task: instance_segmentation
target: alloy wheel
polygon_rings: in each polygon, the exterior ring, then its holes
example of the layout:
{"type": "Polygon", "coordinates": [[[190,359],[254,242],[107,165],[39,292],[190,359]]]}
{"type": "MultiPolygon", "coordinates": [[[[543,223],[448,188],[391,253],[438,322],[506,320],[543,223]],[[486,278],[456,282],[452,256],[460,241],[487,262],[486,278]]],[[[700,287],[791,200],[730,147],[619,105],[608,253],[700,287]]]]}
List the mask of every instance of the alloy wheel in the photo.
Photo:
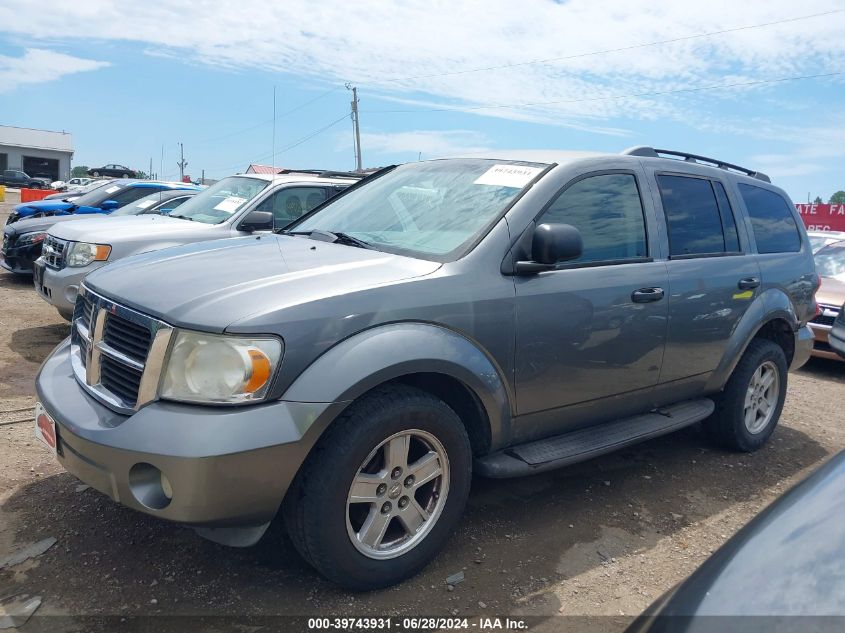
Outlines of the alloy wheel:
{"type": "Polygon", "coordinates": [[[348,493],[346,513],[347,532],[355,548],[367,557],[375,559],[389,559],[403,555],[420,543],[432,529],[443,511],[449,488],[449,461],[444,447],[436,437],[425,431],[414,429],[400,432],[388,437],[372,451],[360,466],[348,493]]]}
{"type": "Polygon", "coordinates": [[[752,376],[747,389],[744,404],[744,422],[749,433],[754,434],[759,433],[767,427],[777,408],[780,389],[780,380],[777,366],[771,361],[765,361],[757,369],[752,376]]]}

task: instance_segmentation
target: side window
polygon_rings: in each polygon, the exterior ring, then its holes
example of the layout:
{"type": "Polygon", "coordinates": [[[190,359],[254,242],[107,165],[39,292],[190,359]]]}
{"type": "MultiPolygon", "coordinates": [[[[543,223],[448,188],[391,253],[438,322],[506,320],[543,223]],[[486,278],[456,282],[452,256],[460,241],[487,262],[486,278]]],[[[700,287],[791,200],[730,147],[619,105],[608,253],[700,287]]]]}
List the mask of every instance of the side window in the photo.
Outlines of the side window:
{"type": "Polygon", "coordinates": [[[739,184],[739,189],[749,213],[759,253],[796,252],[801,249],[801,239],[793,213],[784,198],[776,193],[753,185],[739,184]]]}
{"type": "Polygon", "coordinates": [[[169,200],[163,204],[160,208],[153,211],[149,211],[146,213],[167,213],[173,210],[178,207],[189,199],[191,197],[176,197],[169,200]]]}
{"type": "Polygon", "coordinates": [[[572,225],[580,231],[583,242],[583,254],[576,260],[570,260],[575,263],[620,260],[647,257],[646,235],[643,208],[635,177],[630,174],[605,174],[585,178],[575,183],[562,192],[541,217],[537,223],[559,223],[572,225]]]}
{"type": "MultiPolygon", "coordinates": [[[[668,233],[671,256],[714,254],[734,251],[727,248],[720,209],[710,180],[692,177],[660,175],[657,179],[668,227],[668,233]]],[[[733,239],[737,235],[734,226],[733,239]]]]}
{"type": "Polygon", "coordinates": [[[161,188],[151,187],[127,187],[106,199],[117,201],[122,206],[140,199],[141,198],[161,190],[161,188]]]}
{"type": "Polygon", "coordinates": [[[326,191],[321,187],[290,187],[279,190],[261,202],[255,210],[273,212],[275,223],[275,227],[279,229],[289,224],[322,203],[326,198],[326,191]]]}

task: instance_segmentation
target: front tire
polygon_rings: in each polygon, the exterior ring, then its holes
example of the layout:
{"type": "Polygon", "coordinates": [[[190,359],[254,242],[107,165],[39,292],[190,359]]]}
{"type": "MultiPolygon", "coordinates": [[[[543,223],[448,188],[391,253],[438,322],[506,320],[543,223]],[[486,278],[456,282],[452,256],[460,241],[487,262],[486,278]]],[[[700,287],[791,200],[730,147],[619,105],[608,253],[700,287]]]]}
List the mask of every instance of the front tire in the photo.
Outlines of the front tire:
{"type": "Polygon", "coordinates": [[[301,469],[285,501],[283,511],[289,536],[302,556],[326,578],[351,590],[369,590],[390,586],[416,574],[436,556],[459,521],[468,496],[471,480],[472,452],[466,430],[455,412],[443,401],[422,390],[401,384],[377,389],[351,405],[327,431],[301,469]]]}
{"type": "Polygon", "coordinates": [[[777,425],[783,408],[787,386],[788,366],[784,350],[771,340],[756,339],[751,342],[734,370],[723,391],[715,398],[716,408],[712,416],[704,422],[705,429],[716,442],[728,449],[745,452],[753,452],[762,447],[771,435],[777,425]]]}
{"type": "Polygon", "coordinates": [[[99,177],[100,173],[98,171],[94,171],[90,174],[95,177],[99,177]]]}

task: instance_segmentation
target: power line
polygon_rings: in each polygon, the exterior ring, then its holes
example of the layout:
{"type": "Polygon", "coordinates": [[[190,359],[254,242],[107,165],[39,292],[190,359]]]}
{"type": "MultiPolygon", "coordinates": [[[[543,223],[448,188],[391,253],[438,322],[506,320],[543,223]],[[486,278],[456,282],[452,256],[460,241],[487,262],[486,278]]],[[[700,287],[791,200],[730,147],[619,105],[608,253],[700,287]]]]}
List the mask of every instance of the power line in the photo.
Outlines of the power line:
{"type": "Polygon", "coordinates": [[[617,52],[622,52],[655,46],[716,36],[731,33],[767,27],[815,18],[845,12],[845,8],[757,24],[731,28],[704,33],[690,35],[615,48],[599,50],[563,56],[517,62],[506,64],[430,74],[419,75],[400,78],[393,78],[381,80],[382,82],[393,83],[429,78],[459,75],[520,67],[538,64],[545,64],[617,52]]]}
{"type": "Polygon", "coordinates": [[[246,133],[273,123],[280,119],[296,112],[340,89],[343,88],[343,84],[339,84],[298,105],[271,118],[245,128],[197,142],[196,145],[200,145],[230,138],[246,133]]]}
{"type": "MultiPolygon", "coordinates": [[[[350,117],[350,114],[346,113],[341,117],[334,121],[318,129],[311,132],[288,145],[279,149],[274,153],[277,155],[288,151],[302,144],[324,132],[350,117]]],[[[242,165],[246,162],[248,164],[252,164],[265,159],[270,158],[273,154],[266,154],[261,156],[239,162],[235,164],[223,167],[207,169],[207,171],[212,172],[228,171],[242,165]]]]}
{"type": "Polygon", "coordinates": [[[365,110],[367,114],[400,113],[451,112],[459,112],[492,109],[514,109],[547,105],[619,100],[623,99],[697,92],[711,90],[735,88],[802,80],[822,78],[845,75],[845,71],[826,73],[772,79],[730,83],[660,91],[635,93],[589,98],[518,103],[514,104],[490,104],[461,107],[382,110],[365,110]]]}

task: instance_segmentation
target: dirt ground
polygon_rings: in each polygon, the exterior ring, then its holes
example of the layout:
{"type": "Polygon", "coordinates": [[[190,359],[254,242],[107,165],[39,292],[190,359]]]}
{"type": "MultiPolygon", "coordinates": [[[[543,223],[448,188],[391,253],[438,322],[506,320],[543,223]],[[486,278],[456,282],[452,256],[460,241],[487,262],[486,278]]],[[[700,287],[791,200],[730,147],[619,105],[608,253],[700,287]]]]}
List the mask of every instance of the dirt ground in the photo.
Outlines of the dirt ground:
{"type": "MultiPolygon", "coordinates": [[[[11,551],[53,536],[58,543],[37,558],[0,570],[0,597],[23,593],[42,596],[37,616],[23,630],[87,630],[85,616],[196,615],[228,615],[227,630],[258,630],[238,623],[264,615],[349,616],[530,616],[530,631],[563,630],[572,616],[598,616],[599,630],[620,630],[662,593],[682,579],[772,500],[845,446],[845,363],[815,360],[791,377],[781,424],[766,448],[752,455],[731,454],[711,447],[696,427],[560,471],[510,481],[475,480],[465,518],[444,552],[421,575],[389,590],[365,594],[347,593],[323,580],[297,556],[277,526],[254,548],[235,550],[204,541],[192,531],[122,508],[67,474],[35,440],[29,419],[34,402],[33,380],[39,364],[68,333],[68,324],[32,290],[31,281],[0,272],[0,539],[0,560],[11,551]],[[449,590],[444,579],[463,570],[466,580],[449,590]]],[[[0,204],[0,226],[10,204],[0,204]]],[[[224,630],[211,623],[196,630],[224,630]]]]}

